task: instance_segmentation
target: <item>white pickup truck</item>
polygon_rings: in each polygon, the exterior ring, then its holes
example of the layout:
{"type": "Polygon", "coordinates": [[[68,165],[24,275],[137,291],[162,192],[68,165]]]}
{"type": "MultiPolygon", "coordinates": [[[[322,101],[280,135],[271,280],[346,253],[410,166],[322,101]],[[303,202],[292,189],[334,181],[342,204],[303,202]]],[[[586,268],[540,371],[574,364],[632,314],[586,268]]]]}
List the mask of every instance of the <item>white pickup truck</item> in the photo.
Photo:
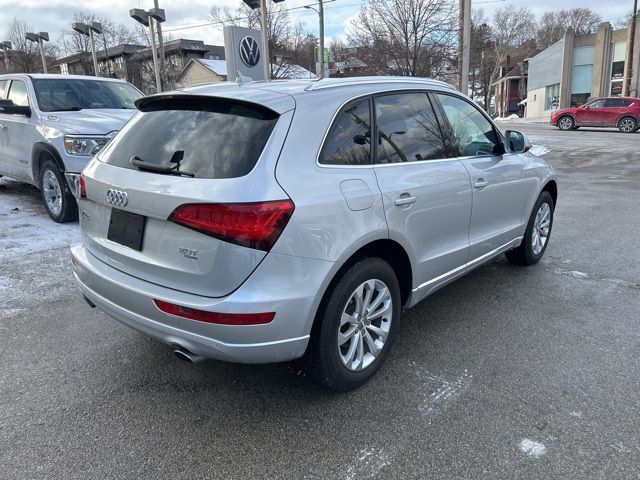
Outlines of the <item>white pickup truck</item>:
{"type": "Polygon", "coordinates": [[[78,176],[88,162],[124,125],[135,113],[134,101],[143,94],[132,85],[122,80],[86,76],[27,74],[0,75],[0,176],[6,176],[35,185],[40,189],[47,212],[54,221],[61,223],[75,220],[78,214],[77,205],[73,195],[78,176]]]}

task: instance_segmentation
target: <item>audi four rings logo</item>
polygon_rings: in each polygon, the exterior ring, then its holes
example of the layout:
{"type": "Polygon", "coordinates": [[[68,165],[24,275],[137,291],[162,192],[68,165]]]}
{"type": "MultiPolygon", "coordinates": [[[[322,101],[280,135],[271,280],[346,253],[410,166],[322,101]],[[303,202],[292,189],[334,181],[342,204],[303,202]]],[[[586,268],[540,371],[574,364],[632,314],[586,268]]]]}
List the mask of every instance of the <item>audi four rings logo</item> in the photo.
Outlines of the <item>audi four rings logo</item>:
{"type": "Polygon", "coordinates": [[[255,67],[259,63],[260,59],[260,51],[258,43],[253,37],[247,36],[240,41],[240,57],[243,63],[249,67],[255,67]]]}
{"type": "Polygon", "coordinates": [[[116,206],[123,207],[127,205],[128,201],[128,193],[112,189],[109,189],[106,194],[106,201],[110,204],[116,206]]]}

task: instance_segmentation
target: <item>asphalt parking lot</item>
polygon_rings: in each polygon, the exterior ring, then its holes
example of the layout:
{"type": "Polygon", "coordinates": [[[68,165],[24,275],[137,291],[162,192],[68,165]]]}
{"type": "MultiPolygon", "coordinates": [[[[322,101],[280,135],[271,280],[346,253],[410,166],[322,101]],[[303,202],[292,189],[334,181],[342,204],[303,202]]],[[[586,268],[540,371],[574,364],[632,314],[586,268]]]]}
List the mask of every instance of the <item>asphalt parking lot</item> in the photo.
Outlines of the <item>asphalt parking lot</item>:
{"type": "Polygon", "coordinates": [[[168,348],[144,337],[84,304],[73,282],[67,246],[77,238],[77,224],[57,225],[49,220],[34,188],[1,179],[0,192],[0,477],[8,479],[141,478],[293,478],[297,479],[422,478],[560,478],[640,478],[640,248],[640,133],[629,136],[610,129],[560,132],[546,125],[509,123],[500,126],[528,132],[533,142],[551,147],[548,158],[559,174],[560,191],[551,243],[541,264],[527,269],[512,266],[502,257],[442,290],[402,316],[402,329],[388,360],[373,382],[345,395],[325,391],[301,374],[296,364],[245,366],[208,361],[192,367],[176,360],[168,348]]]}

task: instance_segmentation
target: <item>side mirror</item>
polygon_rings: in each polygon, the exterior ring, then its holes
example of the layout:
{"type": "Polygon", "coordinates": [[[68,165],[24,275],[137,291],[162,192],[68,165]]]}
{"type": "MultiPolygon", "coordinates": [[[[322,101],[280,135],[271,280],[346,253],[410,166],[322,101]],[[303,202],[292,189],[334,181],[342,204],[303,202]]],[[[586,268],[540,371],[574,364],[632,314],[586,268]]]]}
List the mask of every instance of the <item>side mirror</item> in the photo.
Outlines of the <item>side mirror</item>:
{"type": "Polygon", "coordinates": [[[518,131],[508,130],[505,133],[506,149],[508,153],[524,153],[528,151],[533,147],[526,135],[518,131]]]}
{"type": "Polygon", "coordinates": [[[31,117],[31,110],[29,106],[22,106],[16,105],[10,100],[0,100],[0,114],[4,114],[21,115],[27,117],[31,117]]]}

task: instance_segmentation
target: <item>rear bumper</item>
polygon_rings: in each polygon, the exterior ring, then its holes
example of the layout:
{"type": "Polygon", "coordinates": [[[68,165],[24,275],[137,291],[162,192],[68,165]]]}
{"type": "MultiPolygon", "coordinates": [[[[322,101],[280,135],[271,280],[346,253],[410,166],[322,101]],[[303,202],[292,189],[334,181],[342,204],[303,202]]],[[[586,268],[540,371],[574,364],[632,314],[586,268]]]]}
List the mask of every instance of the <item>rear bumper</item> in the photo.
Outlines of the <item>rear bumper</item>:
{"type": "Polygon", "coordinates": [[[301,357],[306,349],[314,316],[329,276],[335,263],[275,254],[269,254],[258,268],[238,290],[224,298],[209,298],[172,290],[131,276],[109,266],[95,257],[80,244],[71,247],[74,275],[84,295],[101,310],[122,323],[169,345],[179,346],[204,357],[239,363],[270,363],[290,360],[301,357]],[[228,313],[251,313],[271,311],[277,312],[274,320],[266,325],[239,326],[215,325],[183,318],[164,313],[155,306],[153,298],[197,309],[228,313]]]}

